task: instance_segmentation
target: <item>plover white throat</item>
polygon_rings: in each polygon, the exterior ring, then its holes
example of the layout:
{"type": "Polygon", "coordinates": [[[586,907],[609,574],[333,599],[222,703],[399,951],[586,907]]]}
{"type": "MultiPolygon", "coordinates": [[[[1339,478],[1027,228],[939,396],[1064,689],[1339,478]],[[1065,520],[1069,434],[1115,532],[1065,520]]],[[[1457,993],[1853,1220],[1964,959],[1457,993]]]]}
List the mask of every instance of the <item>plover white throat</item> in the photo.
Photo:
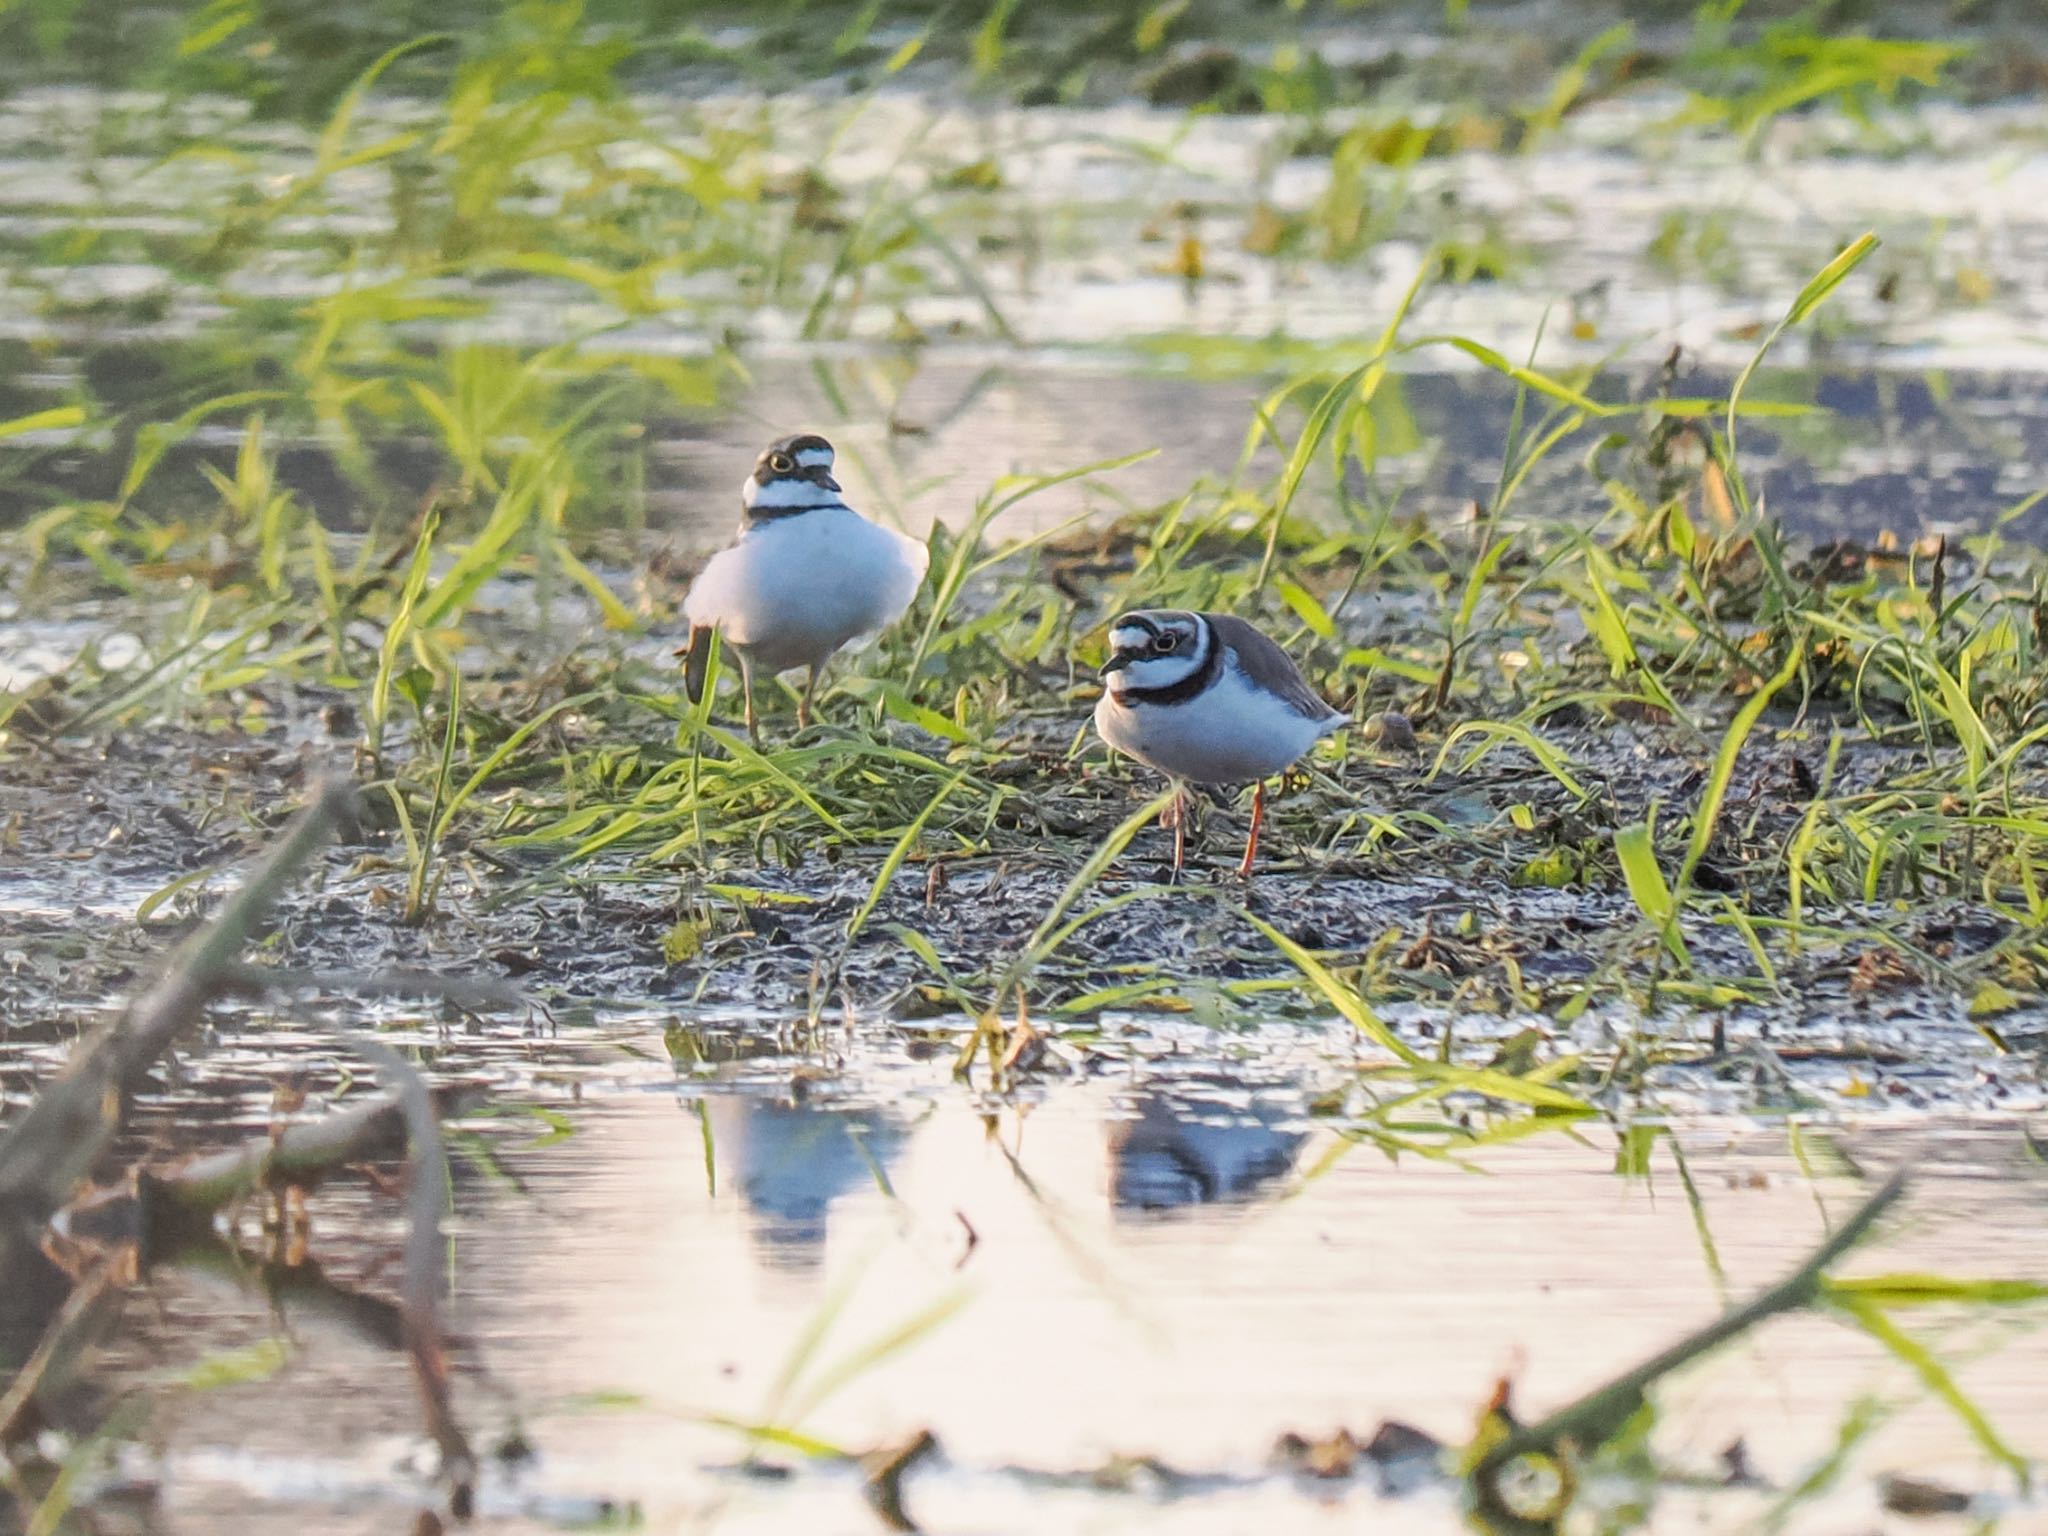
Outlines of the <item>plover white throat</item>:
{"type": "Polygon", "coordinates": [[[685,690],[693,704],[702,698],[713,629],[738,657],[749,733],[759,741],[752,681],[757,670],[772,675],[800,666],[810,669],[798,710],[799,727],[809,724],[811,702],[822,667],[847,641],[887,627],[901,617],[921,584],[929,559],[925,545],[867,520],[847,506],[832,472],[835,451],[826,439],[812,433],[779,438],[763,451],[742,487],[743,517],[737,540],[710,560],[687,593],[683,609],[691,628],[685,671],[685,690]]]}
{"type": "Polygon", "coordinates": [[[1252,822],[1240,874],[1250,876],[1264,813],[1264,779],[1285,771],[1320,740],[1348,723],[1348,715],[1334,710],[1309,686],[1285,651],[1253,626],[1235,616],[1168,610],[1126,612],[1109,626],[1110,655],[1100,670],[1106,687],[1093,715],[1097,731],[1111,747],[1168,775],[1177,795],[1169,814],[1175,832],[1174,877],[1179,878],[1184,864],[1188,805],[1186,786],[1255,783],[1252,822]]]}

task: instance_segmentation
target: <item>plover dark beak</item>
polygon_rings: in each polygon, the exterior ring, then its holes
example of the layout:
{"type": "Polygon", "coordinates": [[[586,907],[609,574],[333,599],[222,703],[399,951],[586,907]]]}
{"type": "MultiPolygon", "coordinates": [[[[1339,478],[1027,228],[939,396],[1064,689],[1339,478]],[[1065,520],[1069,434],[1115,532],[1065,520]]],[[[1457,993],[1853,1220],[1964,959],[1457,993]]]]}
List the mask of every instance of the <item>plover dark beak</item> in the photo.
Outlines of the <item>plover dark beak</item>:
{"type": "Polygon", "coordinates": [[[1111,655],[1098,670],[1098,676],[1106,677],[1113,673],[1127,668],[1139,658],[1132,652],[1119,652],[1111,655]]]}
{"type": "Polygon", "coordinates": [[[809,470],[809,477],[817,484],[823,488],[836,493],[841,492],[842,487],[829,471],[821,466],[809,470]]]}

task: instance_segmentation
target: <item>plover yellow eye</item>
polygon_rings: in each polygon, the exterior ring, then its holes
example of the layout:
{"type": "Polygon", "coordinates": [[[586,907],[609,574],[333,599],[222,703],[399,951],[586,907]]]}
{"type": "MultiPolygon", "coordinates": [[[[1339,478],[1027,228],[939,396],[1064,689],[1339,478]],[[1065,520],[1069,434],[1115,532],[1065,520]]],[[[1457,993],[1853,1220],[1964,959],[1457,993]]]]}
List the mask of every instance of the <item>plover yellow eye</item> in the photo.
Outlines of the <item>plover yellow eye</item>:
{"type": "Polygon", "coordinates": [[[774,473],[785,474],[794,470],[795,462],[790,456],[784,453],[778,452],[771,455],[769,459],[769,467],[774,473]]]}
{"type": "Polygon", "coordinates": [[[1176,632],[1169,632],[1160,636],[1156,643],[1156,648],[1163,653],[1168,653],[1173,651],[1178,647],[1179,637],[1176,632]]]}

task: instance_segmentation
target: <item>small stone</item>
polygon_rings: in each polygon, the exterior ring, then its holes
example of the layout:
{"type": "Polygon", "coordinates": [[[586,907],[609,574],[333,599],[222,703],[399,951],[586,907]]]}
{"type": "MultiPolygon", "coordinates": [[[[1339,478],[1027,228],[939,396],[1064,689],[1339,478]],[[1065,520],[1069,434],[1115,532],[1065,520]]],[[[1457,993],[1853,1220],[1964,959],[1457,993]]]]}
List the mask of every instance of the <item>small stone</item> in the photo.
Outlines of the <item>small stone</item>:
{"type": "Polygon", "coordinates": [[[1387,1420],[1382,1422],[1363,1448],[1363,1454],[1369,1459],[1383,1465],[1392,1462],[1420,1458],[1434,1458],[1442,1452],[1442,1443],[1427,1432],[1401,1421],[1387,1420]]]}
{"type": "Polygon", "coordinates": [[[1972,1502],[1971,1496],[1966,1492],[1929,1479],[1901,1474],[1885,1476],[1881,1485],[1881,1501],[1886,1511],[1911,1516],[1928,1516],[1967,1512],[1972,1502]]]}
{"type": "Polygon", "coordinates": [[[1364,726],[1363,734],[1366,741],[1387,751],[1411,754],[1419,752],[1419,744],[1411,721],[1404,713],[1388,710],[1371,717],[1364,726]]]}

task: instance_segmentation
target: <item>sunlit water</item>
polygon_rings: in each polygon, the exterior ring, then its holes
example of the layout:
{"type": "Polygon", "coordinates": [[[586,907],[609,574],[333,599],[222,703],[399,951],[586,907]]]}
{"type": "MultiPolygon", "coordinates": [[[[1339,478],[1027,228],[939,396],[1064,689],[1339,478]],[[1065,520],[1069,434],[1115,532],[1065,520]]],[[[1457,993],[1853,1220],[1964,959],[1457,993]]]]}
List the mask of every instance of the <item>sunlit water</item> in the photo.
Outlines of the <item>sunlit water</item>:
{"type": "MultiPolygon", "coordinates": [[[[1274,1441],[1401,1420],[1455,1443],[1504,1374],[1523,1413],[1541,1413],[1655,1351],[1792,1266],[1874,1183],[1902,1161],[1921,1170],[1902,1216],[1844,1269],[2014,1277],[2048,1270],[2041,1175],[2018,1124],[1878,1116],[1788,1127],[1699,1120],[1680,1139],[1701,1205],[1697,1221],[1668,1141],[1654,1147],[1647,1178],[1617,1174],[1615,1135],[1595,1121],[1441,1162],[1345,1145],[1307,1100],[1343,1073],[1329,1036],[1278,1028],[1241,1042],[1169,1030],[1123,1067],[984,1107],[935,1064],[902,1063],[855,1086],[768,1059],[684,1075],[605,1051],[585,1064],[571,1136],[494,1135],[502,1174],[463,1177],[451,1257],[461,1406],[480,1445],[520,1427],[538,1457],[485,1479],[487,1527],[554,1524],[630,1503],[654,1530],[862,1529],[858,1476],[764,1445],[774,1477],[738,1472],[749,1441],[708,1419],[770,1423],[859,1452],[933,1430],[944,1453],[907,1478],[910,1509],[932,1529],[1228,1531],[1264,1525],[1447,1533],[1462,1526],[1446,1487],[1385,1495],[1371,1475],[1326,1485],[1274,1470],[1274,1441]],[[1117,1492],[1088,1491],[1089,1475],[1143,1456],[1169,1467],[1117,1492]]],[[[272,1380],[212,1390],[161,1416],[162,1453],[133,1457],[130,1470],[157,1480],[163,1529],[270,1530],[281,1517],[318,1532],[387,1529],[414,1500],[415,1411],[402,1357],[302,1299],[275,1317],[227,1283],[172,1269],[138,1303],[141,1339],[122,1348],[131,1373],[279,1333],[290,1360],[272,1380]]],[[[1678,1466],[1718,1480],[1723,1449],[1739,1438],[1768,1490],[1659,1494],[1676,1530],[1744,1531],[1831,1448],[1846,1415],[1866,1396],[1886,1405],[1883,1422],[1818,1509],[1829,1522],[1872,1517],[1881,1472],[1935,1476],[1990,1498],[2011,1480],[1905,1370],[1845,1323],[1783,1318],[1664,1386],[1658,1446],[1678,1466]]],[[[1935,1308],[1902,1316],[2023,1455],[2048,1449],[2047,1342],[2032,1311],[1963,1323],[1935,1308]]],[[[379,1293],[395,1212],[346,1190],[318,1198],[313,1254],[344,1253],[340,1282],[379,1293]]],[[[560,1104],[565,1084],[542,1071],[534,1091],[560,1104]]]]}

